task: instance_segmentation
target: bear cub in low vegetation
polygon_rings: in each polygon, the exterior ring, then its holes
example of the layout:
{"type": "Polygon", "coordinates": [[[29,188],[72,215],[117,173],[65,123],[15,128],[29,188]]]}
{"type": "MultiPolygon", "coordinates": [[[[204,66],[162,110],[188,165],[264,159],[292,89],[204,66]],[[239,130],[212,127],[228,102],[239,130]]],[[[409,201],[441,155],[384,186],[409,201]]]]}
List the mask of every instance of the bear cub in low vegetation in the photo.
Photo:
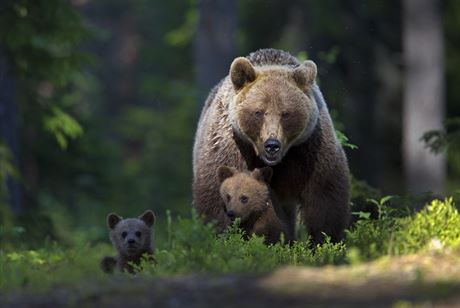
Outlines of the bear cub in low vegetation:
{"type": "Polygon", "coordinates": [[[155,216],[152,210],[147,210],[137,218],[128,218],[124,219],[113,212],[107,216],[107,224],[110,230],[110,238],[113,245],[117,252],[117,257],[112,257],[108,256],[103,258],[101,262],[101,267],[104,272],[111,273],[116,269],[133,273],[134,269],[130,263],[139,265],[142,257],[147,257],[149,261],[154,261],[153,257],[154,249],[151,242],[152,227],[155,221],[155,216]]]}
{"type": "Polygon", "coordinates": [[[232,167],[224,166],[220,166],[217,171],[218,177],[221,184],[220,189],[220,193],[225,205],[224,210],[228,218],[233,222],[236,218],[240,218],[240,226],[245,232],[247,237],[253,234],[260,236],[264,236],[266,244],[273,244],[280,241],[281,234],[284,234],[286,242],[291,242],[293,238],[284,222],[286,221],[283,210],[277,207],[271,196],[269,185],[273,172],[271,167],[266,167],[259,169],[255,169],[251,172],[241,172],[232,167]]]}

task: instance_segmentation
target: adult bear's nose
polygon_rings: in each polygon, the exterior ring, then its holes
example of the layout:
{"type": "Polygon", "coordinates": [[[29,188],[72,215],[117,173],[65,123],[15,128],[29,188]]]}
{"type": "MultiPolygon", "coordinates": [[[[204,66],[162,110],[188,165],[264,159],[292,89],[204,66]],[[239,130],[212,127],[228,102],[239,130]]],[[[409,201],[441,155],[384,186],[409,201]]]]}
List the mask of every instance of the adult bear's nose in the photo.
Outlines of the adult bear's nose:
{"type": "Polygon", "coordinates": [[[267,154],[273,155],[277,153],[281,148],[281,144],[278,140],[271,138],[264,143],[264,147],[267,154]]]}

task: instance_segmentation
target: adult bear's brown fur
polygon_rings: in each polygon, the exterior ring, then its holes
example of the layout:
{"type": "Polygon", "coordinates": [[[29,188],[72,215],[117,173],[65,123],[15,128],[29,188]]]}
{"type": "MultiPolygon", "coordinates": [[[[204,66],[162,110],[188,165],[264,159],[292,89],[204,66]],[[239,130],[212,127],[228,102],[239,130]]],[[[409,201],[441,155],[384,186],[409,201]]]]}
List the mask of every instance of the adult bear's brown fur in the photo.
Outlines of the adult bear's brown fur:
{"type": "Polygon", "coordinates": [[[294,234],[296,212],[300,205],[304,222],[314,241],[321,242],[324,238],[323,232],[331,236],[333,241],[340,240],[350,218],[349,203],[349,174],[347,162],[344,152],[337,139],[329,113],[321,93],[315,82],[316,74],[316,66],[311,60],[300,64],[297,59],[285,52],[272,49],[265,49],[253,53],[246,58],[238,58],[233,61],[229,75],[212,90],[203,108],[196,135],[193,156],[193,204],[197,211],[209,221],[216,220],[221,231],[230,223],[223,210],[223,202],[219,195],[219,181],[216,174],[217,166],[224,165],[234,167],[239,170],[251,170],[269,165],[273,167],[272,189],[287,215],[287,223],[294,234]]]}
{"type": "Polygon", "coordinates": [[[240,219],[240,226],[245,232],[247,237],[253,234],[260,236],[264,236],[266,244],[273,244],[279,242],[281,238],[281,234],[284,234],[284,238],[287,242],[291,242],[293,238],[287,227],[283,211],[277,207],[277,202],[273,200],[273,197],[270,192],[269,183],[272,177],[272,170],[269,166],[260,169],[256,168],[251,172],[240,172],[233,168],[225,166],[220,166],[217,171],[219,180],[221,184],[220,189],[221,196],[225,203],[224,210],[231,220],[238,218],[240,219]]]}

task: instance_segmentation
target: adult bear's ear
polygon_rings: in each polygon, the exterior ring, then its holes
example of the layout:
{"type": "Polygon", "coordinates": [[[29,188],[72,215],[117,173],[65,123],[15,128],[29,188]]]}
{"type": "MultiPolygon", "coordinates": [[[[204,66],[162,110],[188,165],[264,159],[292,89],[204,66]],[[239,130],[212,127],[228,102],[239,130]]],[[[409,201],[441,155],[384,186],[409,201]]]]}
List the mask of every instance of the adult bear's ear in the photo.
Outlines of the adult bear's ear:
{"type": "Polygon", "coordinates": [[[110,229],[114,229],[117,224],[123,219],[122,217],[114,213],[110,213],[107,217],[107,224],[110,229]]]}
{"type": "Polygon", "coordinates": [[[256,73],[255,69],[248,59],[241,57],[237,57],[232,63],[230,69],[230,77],[235,90],[237,91],[244,87],[244,85],[253,81],[256,79],[256,73]]]}
{"type": "Polygon", "coordinates": [[[273,173],[273,169],[270,167],[264,167],[259,169],[257,168],[252,171],[252,174],[254,178],[262,182],[269,184],[272,178],[273,173]]]}
{"type": "Polygon", "coordinates": [[[223,183],[226,179],[232,177],[237,171],[236,169],[231,167],[225,166],[219,166],[217,170],[217,174],[219,182],[219,183],[223,183]]]}
{"type": "Polygon", "coordinates": [[[148,210],[143,213],[143,214],[138,217],[140,220],[144,221],[144,222],[148,227],[152,227],[154,225],[155,221],[155,215],[153,211],[152,210],[148,210]]]}
{"type": "Polygon", "coordinates": [[[301,90],[305,92],[309,89],[314,82],[316,78],[317,74],[317,67],[315,63],[313,61],[307,60],[308,61],[304,61],[301,65],[294,69],[292,76],[294,80],[301,90]]]}

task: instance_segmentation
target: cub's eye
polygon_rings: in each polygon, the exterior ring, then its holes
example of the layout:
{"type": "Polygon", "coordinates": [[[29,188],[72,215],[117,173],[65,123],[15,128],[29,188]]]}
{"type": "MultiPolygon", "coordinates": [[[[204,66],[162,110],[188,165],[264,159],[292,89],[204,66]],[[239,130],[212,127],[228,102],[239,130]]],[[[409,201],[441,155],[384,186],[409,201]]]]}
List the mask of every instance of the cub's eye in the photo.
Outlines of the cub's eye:
{"type": "Polygon", "coordinates": [[[291,113],[285,112],[283,112],[281,116],[283,118],[281,119],[285,119],[289,118],[290,114],[291,113]]]}
{"type": "Polygon", "coordinates": [[[127,232],[125,231],[123,232],[121,233],[123,234],[121,234],[123,238],[126,238],[127,234],[127,232]]]}
{"type": "Polygon", "coordinates": [[[241,203],[246,204],[247,203],[249,198],[246,196],[244,195],[240,197],[240,199],[241,203]]]}
{"type": "Polygon", "coordinates": [[[226,194],[226,198],[227,202],[230,202],[231,198],[232,197],[228,194],[226,194]]]}
{"type": "Polygon", "coordinates": [[[261,111],[256,111],[254,114],[257,119],[258,119],[262,118],[263,114],[261,111]]]}
{"type": "Polygon", "coordinates": [[[141,236],[141,232],[140,231],[136,231],[135,233],[136,237],[140,238],[141,236]]]}

